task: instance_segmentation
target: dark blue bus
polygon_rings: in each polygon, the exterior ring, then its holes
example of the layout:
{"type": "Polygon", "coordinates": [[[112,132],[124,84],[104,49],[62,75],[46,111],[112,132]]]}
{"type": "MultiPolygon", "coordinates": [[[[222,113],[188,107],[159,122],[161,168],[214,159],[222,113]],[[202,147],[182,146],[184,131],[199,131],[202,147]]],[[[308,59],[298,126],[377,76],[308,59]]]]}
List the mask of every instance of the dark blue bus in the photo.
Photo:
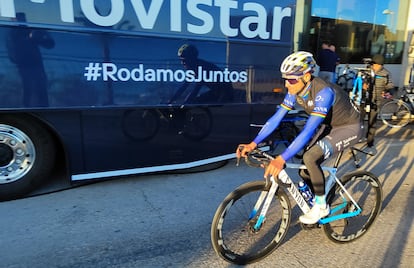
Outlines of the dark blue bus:
{"type": "Polygon", "coordinates": [[[62,168],[70,181],[96,179],[134,174],[193,168],[233,158],[236,144],[249,141],[257,130],[249,128],[249,123],[263,123],[283,97],[283,93],[275,93],[274,89],[283,87],[278,68],[283,58],[291,52],[295,0],[270,1],[266,0],[148,0],[0,0],[0,199],[5,200],[24,196],[41,185],[57,167],[62,168]]]}

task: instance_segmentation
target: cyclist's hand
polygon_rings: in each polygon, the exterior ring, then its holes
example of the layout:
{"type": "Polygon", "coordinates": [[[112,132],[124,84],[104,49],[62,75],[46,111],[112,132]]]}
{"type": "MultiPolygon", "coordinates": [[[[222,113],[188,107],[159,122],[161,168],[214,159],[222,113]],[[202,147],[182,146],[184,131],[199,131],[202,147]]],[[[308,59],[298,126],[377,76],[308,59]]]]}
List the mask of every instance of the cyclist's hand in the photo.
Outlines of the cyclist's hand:
{"type": "Polygon", "coordinates": [[[252,142],[248,144],[240,144],[237,148],[236,152],[236,156],[239,160],[240,157],[246,157],[247,154],[256,148],[257,144],[254,142],[252,142]]]}
{"type": "Polygon", "coordinates": [[[264,176],[265,178],[269,178],[267,177],[272,176],[276,178],[280,172],[284,167],[285,163],[285,161],[280,155],[270,162],[265,171],[264,176]]]}

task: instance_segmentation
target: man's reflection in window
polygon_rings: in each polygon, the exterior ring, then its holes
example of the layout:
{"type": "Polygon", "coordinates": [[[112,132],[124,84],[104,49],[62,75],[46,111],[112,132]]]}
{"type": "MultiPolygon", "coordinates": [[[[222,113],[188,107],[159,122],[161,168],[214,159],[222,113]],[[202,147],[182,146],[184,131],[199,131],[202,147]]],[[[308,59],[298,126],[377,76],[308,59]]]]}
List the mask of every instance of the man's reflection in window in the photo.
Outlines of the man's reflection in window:
{"type": "MultiPolygon", "coordinates": [[[[189,82],[187,81],[181,86],[170,100],[169,103],[179,102],[180,103],[220,103],[231,102],[233,98],[233,88],[231,82],[215,81],[206,81],[202,80],[198,82],[189,82]],[[186,91],[191,91],[185,95],[184,101],[179,101],[180,97],[186,91]]],[[[215,71],[222,71],[214,64],[198,58],[198,50],[194,45],[184,44],[178,49],[178,56],[185,69],[194,71],[196,77],[201,77],[199,73],[200,69],[205,73],[209,80],[212,78],[212,73],[215,71]]]]}
{"type": "MultiPolygon", "coordinates": [[[[23,103],[25,107],[44,107],[49,105],[48,101],[47,84],[47,77],[44,68],[42,56],[40,52],[40,47],[48,48],[49,49],[54,47],[54,41],[45,30],[37,29],[31,29],[23,24],[10,30],[7,41],[8,52],[10,60],[16,65],[22,80],[23,88],[23,103]]],[[[26,23],[26,18],[24,13],[17,13],[15,21],[26,23]]]]}

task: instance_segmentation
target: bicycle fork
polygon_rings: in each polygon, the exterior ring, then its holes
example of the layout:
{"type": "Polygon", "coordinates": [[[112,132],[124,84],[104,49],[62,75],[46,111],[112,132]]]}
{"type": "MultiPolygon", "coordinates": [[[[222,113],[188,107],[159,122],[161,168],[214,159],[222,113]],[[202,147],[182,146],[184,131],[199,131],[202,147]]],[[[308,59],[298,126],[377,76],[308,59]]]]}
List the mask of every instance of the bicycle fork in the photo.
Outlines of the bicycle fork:
{"type": "Polygon", "coordinates": [[[255,218],[259,210],[260,210],[260,214],[259,215],[257,220],[254,226],[253,227],[254,231],[259,231],[266,218],[266,214],[272,201],[279,186],[275,181],[273,176],[271,176],[270,180],[271,186],[269,190],[270,191],[262,191],[252,211],[249,216],[249,221],[255,218]],[[262,207],[261,211],[260,209],[262,207]],[[262,206],[263,203],[263,207],[262,206]]]}

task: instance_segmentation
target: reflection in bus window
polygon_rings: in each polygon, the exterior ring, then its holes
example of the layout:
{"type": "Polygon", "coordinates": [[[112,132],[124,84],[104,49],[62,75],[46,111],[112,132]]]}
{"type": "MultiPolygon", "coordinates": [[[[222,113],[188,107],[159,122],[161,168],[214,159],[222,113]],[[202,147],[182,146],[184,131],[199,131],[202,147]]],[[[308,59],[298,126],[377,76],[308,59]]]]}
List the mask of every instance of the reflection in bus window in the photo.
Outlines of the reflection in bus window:
{"type": "Polygon", "coordinates": [[[189,91],[182,101],[182,103],[220,103],[231,102],[233,97],[233,88],[228,76],[226,79],[224,72],[221,70],[214,64],[205,60],[198,58],[198,50],[194,45],[188,44],[183,44],[178,51],[178,55],[184,68],[191,71],[185,74],[194,75],[194,81],[190,82],[186,80],[169,101],[169,103],[173,103],[179,101],[185,91],[189,91]]]}
{"type": "MultiPolygon", "coordinates": [[[[7,37],[7,48],[10,61],[15,64],[21,77],[23,88],[23,103],[25,107],[44,107],[49,105],[47,89],[47,78],[43,63],[40,47],[48,48],[49,49],[54,47],[54,41],[50,36],[47,31],[38,29],[31,29],[21,24],[20,27],[11,29],[10,30],[7,37]]],[[[25,13],[18,13],[15,20],[19,22],[26,22],[25,13]]]]}

